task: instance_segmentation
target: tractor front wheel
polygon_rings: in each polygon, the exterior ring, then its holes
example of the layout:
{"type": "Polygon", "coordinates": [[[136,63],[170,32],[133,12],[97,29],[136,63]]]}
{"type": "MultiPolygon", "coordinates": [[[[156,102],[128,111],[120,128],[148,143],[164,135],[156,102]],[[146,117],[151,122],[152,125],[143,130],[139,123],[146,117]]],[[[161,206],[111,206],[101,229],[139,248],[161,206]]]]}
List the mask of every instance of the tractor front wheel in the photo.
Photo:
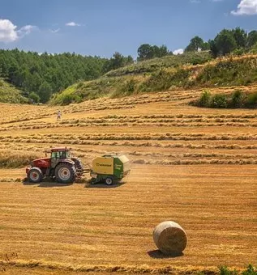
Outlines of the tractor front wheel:
{"type": "Polygon", "coordinates": [[[57,166],[55,170],[55,175],[57,182],[64,183],[73,183],[75,181],[75,177],[76,173],[75,169],[72,165],[64,163],[62,163],[57,166]]]}
{"type": "Polygon", "coordinates": [[[39,168],[35,167],[33,168],[31,168],[28,173],[28,180],[33,183],[37,183],[41,182],[43,178],[43,174],[41,170],[39,168]]]}

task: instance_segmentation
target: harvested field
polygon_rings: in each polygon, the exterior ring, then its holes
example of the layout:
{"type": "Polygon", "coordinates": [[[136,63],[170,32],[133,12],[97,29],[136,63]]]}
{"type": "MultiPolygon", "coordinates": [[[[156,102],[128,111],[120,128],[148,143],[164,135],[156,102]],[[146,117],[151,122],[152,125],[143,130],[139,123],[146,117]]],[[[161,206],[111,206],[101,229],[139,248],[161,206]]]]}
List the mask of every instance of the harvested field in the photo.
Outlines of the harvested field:
{"type": "Polygon", "coordinates": [[[58,107],[10,105],[1,104],[0,133],[0,274],[68,274],[97,273],[102,274],[117,272],[121,274],[149,273],[195,273],[202,271],[215,273],[221,265],[242,269],[250,263],[257,264],[257,203],[256,199],[257,187],[257,143],[257,110],[234,110],[200,109],[186,104],[202,91],[194,91],[171,91],[150,95],[141,95],[120,99],[100,99],[60,108],[64,116],[60,122],[55,121],[58,107]],[[102,185],[91,186],[87,183],[88,175],[81,184],[61,185],[54,183],[27,184],[22,182],[25,175],[23,159],[44,156],[43,151],[48,146],[71,146],[76,156],[80,157],[84,163],[90,163],[93,158],[108,152],[123,152],[132,160],[132,171],[122,184],[108,188],[102,185]],[[155,226],[164,220],[171,220],[180,224],[187,233],[188,243],[183,255],[178,257],[164,257],[157,250],[152,238],[152,232],[155,226]],[[13,162],[12,157],[20,161],[13,162]]]}

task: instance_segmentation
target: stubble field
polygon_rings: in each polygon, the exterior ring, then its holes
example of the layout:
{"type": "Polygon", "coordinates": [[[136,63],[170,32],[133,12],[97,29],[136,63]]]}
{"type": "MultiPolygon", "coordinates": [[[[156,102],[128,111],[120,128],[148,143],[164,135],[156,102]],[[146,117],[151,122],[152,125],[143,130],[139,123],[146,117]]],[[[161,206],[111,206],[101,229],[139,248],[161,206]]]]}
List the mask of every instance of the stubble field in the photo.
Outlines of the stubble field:
{"type": "Polygon", "coordinates": [[[203,109],[187,106],[189,101],[200,95],[201,90],[184,92],[174,91],[116,99],[101,99],[59,108],[63,115],[61,121],[56,121],[57,107],[9,105],[2,104],[0,110],[0,218],[0,274],[81,274],[85,272],[107,274],[112,272],[129,273],[196,273],[200,271],[217,272],[220,265],[241,269],[257,262],[257,172],[256,161],[257,145],[257,112],[253,110],[225,110],[203,109]],[[44,157],[43,150],[51,146],[63,146],[72,147],[75,155],[81,158],[84,163],[90,163],[94,157],[110,152],[125,153],[131,161],[131,172],[122,184],[107,188],[103,185],[90,186],[86,181],[69,185],[60,185],[56,183],[27,184],[21,181],[25,176],[25,168],[16,168],[17,163],[11,159],[19,160],[21,167],[25,166],[26,160],[32,157],[44,157]],[[155,226],[165,220],[172,220],[177,222],[187,231],[188,243],[183,255],[176,257],[163,257],[153,243],[152,232],[155,226]]]}

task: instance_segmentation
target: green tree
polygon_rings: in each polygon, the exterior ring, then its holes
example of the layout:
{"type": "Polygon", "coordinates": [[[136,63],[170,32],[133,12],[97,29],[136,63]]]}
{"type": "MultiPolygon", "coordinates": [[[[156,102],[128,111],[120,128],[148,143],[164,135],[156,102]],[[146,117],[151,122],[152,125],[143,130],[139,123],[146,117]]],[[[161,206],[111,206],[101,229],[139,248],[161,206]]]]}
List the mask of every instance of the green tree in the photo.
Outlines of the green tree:
{"type": "Polygon", "coordinates": [[[154,56],[154,51],[153,47],[149,44],[142,44],[138,49],[137,51],[138,55],[138,60],[141,61],[153,58],[154,56]]]}
{"type": "Polygon", "coordinates": [[[237,45],[237,48],[245,48],[247,43],[247,33],[242,29],[238,27],[239,28],[237,28],[233,30],[232,31],[233,35],[237,45]]]}
{"type": "Polygon", "coordinates": [[[50,83],[44,82],[40,85],[38,92],[39,98],[40,96],[40,100],[43,104],[44,103],[48,102],[52,94],[52,90],[50,85],[48,84],[50,83]]]}
{"type": "Polygon", "coordinates": [[[257,32],[256,30],[252,30],[254,31],[249,32],[247,38],[247,47],[250,48],[257,43],[257,32]]]}
{"type": "Polygon", "coordinates": [[[217,46],[215,41],[213,40],[209,40],[208,44],[209,43],[211,53],[214,58],[216,58],[218,56],[219,52],[219,50],[217,46]]]}
{"type": "Polygon", "coordinates": [[[185,48],[185,52],[199,51],[198,50],[198,49],[202,49],[201,50],[205,47],[203,39],[198,36],[195,36],[195,37],[191,39],[189,45],[185,48]]]}
{"type": "Polygon", "coordinates": [[[134,62],[134,60],[132,56],[130,54],[127,58],[126,64],[127,62],[128,66],[129,64],[133,64],[134,62]]]}
{"type": "Polygon", "coordinates": [[[159,47],[157,47],[158,49],[156,55],[156,57],[161,57],[165,56],[169,54],[169,52],[167,48],[167,46],[163,45],[159,47]]]}
{"type": "Polygon", "coordinates": [[[204,42],[202,46],[202,50],[205,51],[210,50],[210,46],[209,42],[204,42]]]}
{"type": "Polygon", "coordinates": [[[237,44],[232,31],[224,29],[216,36],[214,40],[215,46],[217,50],[219,55],[225,55],[230,53],[237,48],[237,44]]]}

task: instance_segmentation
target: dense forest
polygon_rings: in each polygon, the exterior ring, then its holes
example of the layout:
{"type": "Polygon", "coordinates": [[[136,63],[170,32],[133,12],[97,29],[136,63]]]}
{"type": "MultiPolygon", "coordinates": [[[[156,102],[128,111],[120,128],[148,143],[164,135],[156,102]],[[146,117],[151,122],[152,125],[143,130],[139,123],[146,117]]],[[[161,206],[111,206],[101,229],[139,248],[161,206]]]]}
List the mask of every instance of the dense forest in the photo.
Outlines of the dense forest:
{"type": "MultiPolygon", "coordinates": [[[[84,56],[74,53],[52,54],[45,53],[41,54],[34,52],[24,52],[17,49],[13,50],[0,50],[0,77],[15,87],[22,91],[22,95],[29,99],[32,102],[40,102],[44,103],[48,102],[52,95],[79,81],[86,81],[96,79],[108,72],[134,63],[135,62],[131,56],[124,56],[116,51],[110,59],[93,56],[84,56]]],[[[252,31],[248,33],[244,30],[240,28],[229,30],[223,29],[213,40],[206,42],[198,36],[193,37],[190,41],[189,45],[185,48],[185,52],[190,52],[209,51],[213,58],[233,53],[237,55],[250,52],[257,53],[257,31],[252,31]]],[[[139,62],[174,54],[164,45],[160,46],[147,44],[142,44],[137,51],[138,55],[136,60],[139,62]]]]}
{"type": "Polygon", "coordinates": [[[27,52],[16,50],[0,50],[0,77],[22,91],[23,95],[32,101],[46,103],[53,94],[66,88],[76,82],[81,81],[85,81],[95,79],[112,69],[127,65],[133,61],[132,57],[125,57],[117,53],[110,59],[88,56],[84,56],[73,53],[54,54],[56,55],[44,53],[41,55],[35,52],[27,52]]]}

